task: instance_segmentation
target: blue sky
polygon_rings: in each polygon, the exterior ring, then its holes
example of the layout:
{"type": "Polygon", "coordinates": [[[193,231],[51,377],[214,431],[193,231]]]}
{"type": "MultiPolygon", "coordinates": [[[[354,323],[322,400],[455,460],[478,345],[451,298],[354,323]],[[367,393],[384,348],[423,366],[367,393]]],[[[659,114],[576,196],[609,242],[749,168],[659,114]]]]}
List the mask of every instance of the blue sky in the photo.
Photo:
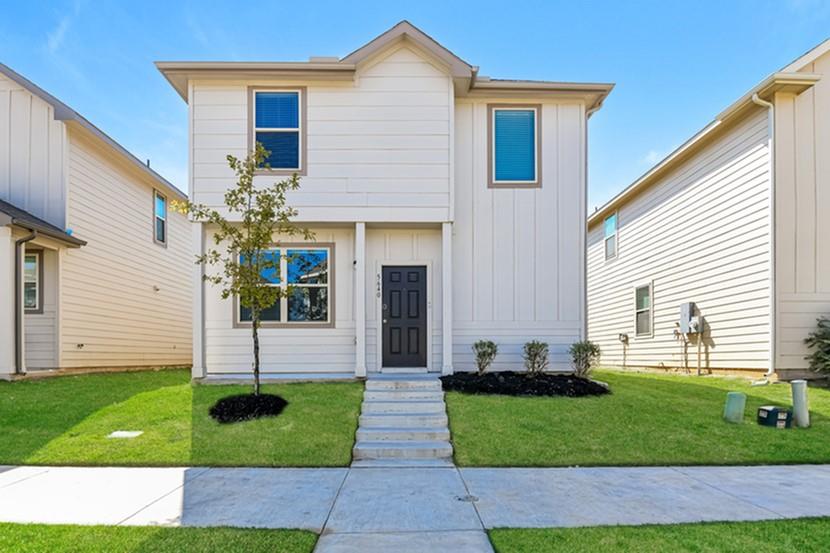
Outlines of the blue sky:
{"type": "Polygon", "coordinates": [[[0,60],[73,107],[142,159],[150,158],[153,167],[179,187],[186,188],[187,124],[185,104],[152,65],[155,60],[305,60],[311,55],[345,55],[404,18],[408,19],[489,77],[614,82],[617,86],[602,110],[591,119],[590,132],[589,207],[601,205],[714,117],[722,109],[763,78],[830,36],[830,0],[700,0],[693,2],[641,1],[494,2],[426,1],[414,2],[270,1],[266,2],[84,1],[27,2],[0,0],[0,60]]]}

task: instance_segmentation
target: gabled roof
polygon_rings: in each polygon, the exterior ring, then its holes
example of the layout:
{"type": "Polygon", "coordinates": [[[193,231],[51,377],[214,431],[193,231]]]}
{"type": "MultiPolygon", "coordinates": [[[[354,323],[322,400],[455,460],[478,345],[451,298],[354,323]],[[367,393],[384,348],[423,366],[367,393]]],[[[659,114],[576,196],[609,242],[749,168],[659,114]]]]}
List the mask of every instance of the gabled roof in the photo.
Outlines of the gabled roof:
{"type": "MultiPolygon", "coordinates": [[[[788,71],[783,71],[771,74],[729,106],[698,132],[588,217],[588,228],[594,226],[627,202],[660,180],[664,176],[709,144],[729,128],[754,111],[757,106],[752,98],[756,95],[763,100],[771,101],[777,91],[798,94],[808,89],[821,79],[821,75],[788,71]]],[[[784,70],[792,68],[790,64],[784,70]]]]}
{"type": "Polygon", "coordinates": [[[358,68],[377,54],[401,42],[406,41],[428,54],[446,68],[449,75],[454,79],[456,96],[508,95],[515,97],[560,97],[583,99],[591,112],[597,110],[613,88],[613,84],[597,83],[567,83],[551,81],[500,80],[478,75],[478,67],[471,65],[412,24],[404,20],[343,58],[312,58],[307,62],[214,62],[208,61],[156,62],[157,68],[184,100],[188,101],[188,81],[200,78],[223,79],[289,78],[308,80],[326,80],[353,81],[358,68]]]}
{"type": "Polygon", "coordinates": [[[12,224],[26,229],[35,231],[72,247],[78,247],[86,245],[86,242],[72,236],[56,226],[44,220],[5,201],[0,200],[0,224],[5,225],[12,224]]]}
{"type": "Polygon", "coordinates": [[[830,37],[823,42],[816,46],[794,61],[781,69],[781,72],[796,72],[802,70],[806,66],[828,52],[830,52],[830,37]]]}
{"type": "Polygon", "coordinates": [[[186,195],[171,183],[137,158],[117,142],[70,107],[55,97],[4,64],[0,63],[0,74],[2,74],[52,106],[55,119],[75,124],[82,130],[107,146],[141,171],[152,178],[160,187],[182,199],[186,199],[186,195]]]}

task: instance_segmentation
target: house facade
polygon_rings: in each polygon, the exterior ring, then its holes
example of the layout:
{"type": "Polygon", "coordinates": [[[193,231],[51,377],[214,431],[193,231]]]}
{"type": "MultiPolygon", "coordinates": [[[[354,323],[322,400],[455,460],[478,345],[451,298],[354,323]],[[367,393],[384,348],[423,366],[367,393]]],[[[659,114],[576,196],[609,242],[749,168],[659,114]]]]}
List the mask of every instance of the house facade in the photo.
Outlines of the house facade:
{"type": "Polygon", "coordinates": [[[0,166],[0,379],[40,369],[56,369],[187,366],[191,364],[190,285],[190,230],[186,218],[169,210],[168,203],[186,196],[64,103],[0,63],[0,137],[0,166]]]}
{"type": "Polygon", "coordinates": [[[829,40],[755,86],[696,135],[588,218],[588,337],[600,345],[604,365],[714,371],[778,372],[783,378],[807,375],[807,350],[803,341],[821,315],[830,315],[830,236],[821,220],[830,210],[830,158],[824,153],[830,150],[830,44],[829,40]]]}
{"type": "MultiPolygon", "coordinates": [[[[260,333],[263,373],[276,375],[361,376],[383,370],[414,370],[449,373],[473,368],[472,342],[489,338],[500,344],[495,369],[520,368],[522,343],[535,338],[550,343],[552,368],[568,370],[567,347],[585,335],[585,270],[586,122],[611,89],[611,85],[497,80],[480,76],[475,68],[405,21],[343,58],[312,58],[307,62],[159,62],[157,66],[189,106],[190,146],[190,196],[194,202],[221,208],[224,191],[235,182],[224,156],[244,156],[258,140],[270,151],[270,169],[255,178],[263,186],[297,172],[302,186],[288,200],[299,211],[296,221],[316,233],[312,243],[274,237],[274,255],[283,255],[281,275],[266,276],[276,286],[293,286],[293,293],[267,313],[260,333]]],[[[249,374],[252,356],[248,315],[233,299],[222,300],[218,287],[203,283],[201,267],[193,273],[194,378],[249,374]]],[[[192,248],[197,254],[213,243],[211,226],[192,224],[192,248]]]]}

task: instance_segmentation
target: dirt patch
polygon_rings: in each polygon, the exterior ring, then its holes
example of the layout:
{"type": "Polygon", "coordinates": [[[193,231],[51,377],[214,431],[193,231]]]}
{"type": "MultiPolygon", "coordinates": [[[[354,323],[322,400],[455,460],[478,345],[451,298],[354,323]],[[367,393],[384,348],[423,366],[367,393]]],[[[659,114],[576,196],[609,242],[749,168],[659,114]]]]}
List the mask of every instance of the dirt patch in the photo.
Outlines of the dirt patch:
{"type": "Polygon", "coordinates": [[[242,394],[223,398],[211,407],[209,413],[211,417],[221,423],[229,423],[250,420],[270,416],[276,416],[280,414],[288,403],[279,396],[271,394],[242,394]]]}
{"type": "Polygon", "coordinates": [[[611,392],[604,384],[571,375],[543,374],[531,378],[525,373],[506,371],[481,374],[473,373],[459,373],[441,377],[444,390],[475,394],[492,394],[516,396],[553,396],[576,397],[603,395],[611,392]]]}

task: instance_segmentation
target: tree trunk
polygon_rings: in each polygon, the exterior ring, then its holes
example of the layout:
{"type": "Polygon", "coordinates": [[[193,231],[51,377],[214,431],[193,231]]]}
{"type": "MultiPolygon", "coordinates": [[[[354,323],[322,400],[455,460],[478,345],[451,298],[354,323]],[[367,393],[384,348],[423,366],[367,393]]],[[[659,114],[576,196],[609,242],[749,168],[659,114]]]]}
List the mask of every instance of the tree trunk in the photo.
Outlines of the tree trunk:
{"type": "Polygon", "coordinates": [[[253,372],[254,376],[254,395],[260,395],[260,370],[259,347],[258,327],[259,325],[259,312],[254,311],[252,319],[253,346],[254,358],[253,372]]]}

